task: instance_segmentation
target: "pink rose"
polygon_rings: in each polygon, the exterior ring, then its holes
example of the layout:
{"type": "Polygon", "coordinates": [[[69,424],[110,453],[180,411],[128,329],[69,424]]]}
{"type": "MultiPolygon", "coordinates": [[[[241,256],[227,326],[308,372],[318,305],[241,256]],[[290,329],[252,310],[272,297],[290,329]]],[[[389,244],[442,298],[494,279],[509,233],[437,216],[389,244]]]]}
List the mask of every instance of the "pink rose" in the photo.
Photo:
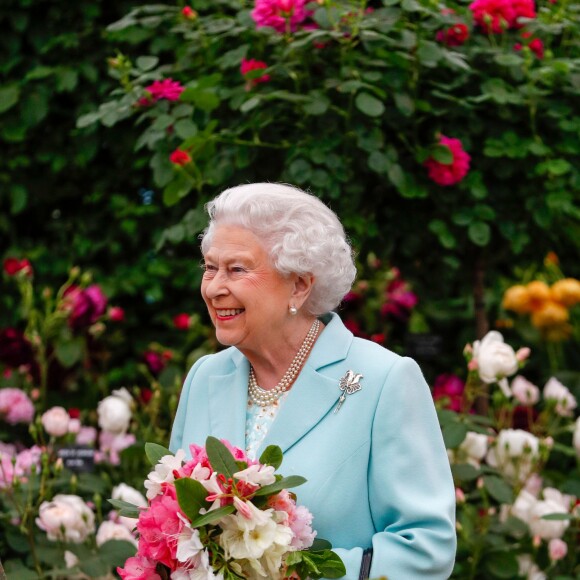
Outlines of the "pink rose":
{"type": "Polygon", "coordinates": [[[15,388],[0,389],[0,418],[2,418],[8,423],[13,425],[19,423],[31,423],[34,416],[34,407],[32,402],[23,390],[15,388]]]}
{"type": "MultiPolygon", "coordinates": [[[[253,59],[242,59],[240,69],[240,71],[243,76],[247,75],[251,71],[267,69],[268,65],[264,62],[253,59]]],[[[271,78],[269,74],[264,74],[259,76],[247,79],[246,86],[246,90],[249,90],[255,86],[260,83],[268,82],[271,78]]]]}
{"type": "Polygon", "coordinates": [[[437,32],[436,36],[436,40],[451,47],[463,45],[469,37],[469,28],[463,23],[457,23],[447,29],[437,32]]]}
{"type": "Polygon", "coordinates": [[[97,430],[93,427],[87,426],[89,427],[81,427],[76,437],[76,443],[79,445],[92,445],[96,441],[97,435],[97,430]]]}
{"type": "Polygon", "coordinates": [[[173,317],[173,323],[175,328],[181,330],[186,330],[190,328],[191,324],[191,316],[186,313],[181,313],[173,317]]]}
{"type": "Polygon", "coordinates": [[[177,101],[182,93],[185,89],[180,83],[170,78],[159,81],[155,81],[144,89],[150,94],[152,101],[157,101],[163,99],[171,101],[177,101]]]}
{"type": "Polygon", "coordinates": [[[161,580],[161,576],[156,573],[156,563],[144,557],[138,555],[130,558],[125,563],[124,568],[117,567],[117,572],[123,580],[161,580]]]}
{"type": "Polygon", "coordinates": [[[60,437],[66,435],[69,430],[69,424],[70,418],[68,412],[63,407],[55,406],[45,412],[41,418],[42,425],[48,434],[55,437],[60,437]]]}
{"type": "Polygon", "coordinates": [[[540,392],[539,388],[520,375],[518,375],[512,380],[511,387],[511,392],[515,399],[525,406],[531,406],[537,403],[540,397],[540,392]]]}
{"type": "Polygon", "coordinates": [[[48,539],[52,541],[62,541],[76,543],[82,543],[95,529],[94,514],[88,505],[78,496],[74,495],[58,494],[49,502],[43,502],[39,509],[39,516],[36,520],[38,527],[47,533],[48,539]]]}
{"type": "Polygon", "coordinates": [[[566,542],[559,538],[554,538],[549,541],[548,546],[549,555],[550,559],[554,562],[563,559],[567,554],[568,550],[568,546],[566,542]]]}
{"type": "Polygon", "coordinates": [[[108,317],[111,321],[116,322],[123,322],[125,319],[125,314],[124,310],[120,307],[116,306],[111,306],[108,311],[108,317]]]}
{"type": "Polygon", "coordinates": [[[306,19],[307,15],[305,8],[306,0],[256,0],[254,9],[251,14],[258,27],[270,27],[281,33],[292,32],[306,19]]]}
{"type": "Polygon", "coordinates": [[[438,161],[431,157],[424,162],[424,166],[427,168],[429,177],[436,183],[443,186],[448,186],[453,185],[462,181],[469,171],[470,161],[470,156],[463,148],[461,141],[459,139],[451,138],[441,135],[439,139],[439,144],[448,147],[452,155],[452,160],[450,164],[445,164],[438,161]]]}

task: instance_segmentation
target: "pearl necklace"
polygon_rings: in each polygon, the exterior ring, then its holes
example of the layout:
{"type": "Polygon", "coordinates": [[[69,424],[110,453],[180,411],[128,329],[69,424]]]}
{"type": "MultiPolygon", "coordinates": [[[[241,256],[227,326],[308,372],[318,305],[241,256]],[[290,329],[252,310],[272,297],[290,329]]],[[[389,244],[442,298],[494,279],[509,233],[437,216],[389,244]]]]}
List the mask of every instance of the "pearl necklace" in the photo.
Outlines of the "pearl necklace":
{"type": "Polygon", "coordinates": [[[301,346],[289,367],[280,381],[275,387],[269,390],[263,389],[258,385],[253,367],[250,364],[248,391],[250,399],[256,404],[262,406],[267,406],[278,400],[290,387],[298,375],[316,340],[320,326],[320,322],[317,318],[312,325],[301,346]]]}

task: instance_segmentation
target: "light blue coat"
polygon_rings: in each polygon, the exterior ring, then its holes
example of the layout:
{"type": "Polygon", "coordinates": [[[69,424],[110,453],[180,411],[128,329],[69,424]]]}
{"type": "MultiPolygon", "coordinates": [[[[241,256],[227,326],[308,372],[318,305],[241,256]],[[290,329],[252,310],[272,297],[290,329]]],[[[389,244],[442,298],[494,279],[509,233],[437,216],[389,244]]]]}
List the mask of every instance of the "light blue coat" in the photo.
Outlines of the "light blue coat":
{"type": "MultiPolygon", "coordinates": [[[[329,540],[347,566],[346,580],[358,580],[363,548],[374,547],[374,554],[370,577],[388,576],[388,580],[445,580],[451,575],[456,549],[454,488],[447,456],[429,389],[417,364],[411,359],[401,357],[371,342],[353,337],[335,313],[322,318],[327,324],[265,438],[261,448],[274,443],[282,448],[284,459],[279,472],[286,476],[295,474],[307,477],[307,483],[295,489],[299,503],[307,506],[314,515],[313,526],[319,537],[329,540]],[[334,413],[340,393],[339,382],[348,370],[363,374],[361,391],[349,395],[339,411],[334,413]]],[[[208,435],[228,440],[237,447],[245,449],[245,426],[249,362],[235,347],[201,358],[191,369],[185,382],[173,428],[170,445],[171,450],[186,449],[192,443],[203,445],[208,435]]]]}

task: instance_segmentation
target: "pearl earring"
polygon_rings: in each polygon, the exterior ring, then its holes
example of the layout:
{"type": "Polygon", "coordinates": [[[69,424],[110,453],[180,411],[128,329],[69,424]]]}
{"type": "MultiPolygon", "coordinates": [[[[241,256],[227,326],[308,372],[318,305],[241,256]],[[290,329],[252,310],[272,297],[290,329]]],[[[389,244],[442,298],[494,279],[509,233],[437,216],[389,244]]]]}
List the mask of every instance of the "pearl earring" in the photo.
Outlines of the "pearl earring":
{"type": "Polygon", "coordinates": [[[298,313],[298,309],[294,306],[292,304],[289,308],[289,311],[290,315],[294,316],[298,313]]]}

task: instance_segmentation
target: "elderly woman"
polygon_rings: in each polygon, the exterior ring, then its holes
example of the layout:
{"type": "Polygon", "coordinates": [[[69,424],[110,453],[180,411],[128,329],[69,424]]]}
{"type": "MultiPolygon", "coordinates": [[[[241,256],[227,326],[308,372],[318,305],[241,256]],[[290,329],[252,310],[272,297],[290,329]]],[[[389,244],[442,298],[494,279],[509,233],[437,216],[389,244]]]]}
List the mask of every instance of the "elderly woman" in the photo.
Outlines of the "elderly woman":
{"type": "Polygon", "coordinates": [[[220,343],[230,348],[198,360],[187,375],[173,428],[170,446],[173,451],[203,442],[209,434],[227,440],[256,458],[268,444],[279,445],[284,453],[283,474],[303,475],[308,481],[298,489],[298,500],[314,514],[313,526],[321,537],[329,540],[346,565],[348,580],[358,580],[363,561],[373,554],[369,577],[387,576],[389,580],[447,579],[451,573],[455,556],[454,489],[447,457],[430,392],[417,364],[366,340],[353,337],[333,311],[354,282],[355,272],[352,252],[338,218],[319,199],[292,186],[273,184],[249,184],[227,190],[207,205],[211,221],[202,238],[204,272],[201,291],[220,343]]]}

